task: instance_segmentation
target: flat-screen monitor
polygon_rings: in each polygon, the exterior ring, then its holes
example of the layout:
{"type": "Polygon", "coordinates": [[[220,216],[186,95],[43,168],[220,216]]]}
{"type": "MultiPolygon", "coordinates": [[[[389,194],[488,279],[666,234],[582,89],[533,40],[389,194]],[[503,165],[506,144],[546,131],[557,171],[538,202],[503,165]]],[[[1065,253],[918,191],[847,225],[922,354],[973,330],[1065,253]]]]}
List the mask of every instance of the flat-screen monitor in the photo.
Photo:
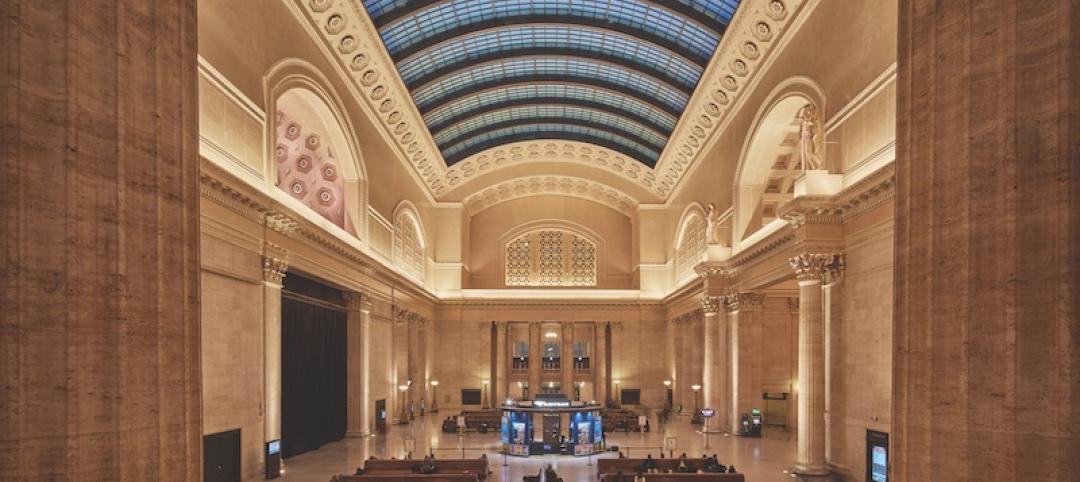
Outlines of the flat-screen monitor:
{"type": "Polygon", "coordinates": [[[281,445],[281,440],[274,440],[267,443],[267,455],[271,455],[280,453],[281,445]]]}
{"type": "Polygon", "coordinates": [[[462,405],[481,405],[482,400],[481,391],[480,389],[461,389],[462,405]]]}
{"type": "Polygon", "coordinates": [[[866,479],[867,482],[888,482],[889,437],[888,433],[871,430],[867,430],[866,459],[866,468],[867,466],[866,479]]]}

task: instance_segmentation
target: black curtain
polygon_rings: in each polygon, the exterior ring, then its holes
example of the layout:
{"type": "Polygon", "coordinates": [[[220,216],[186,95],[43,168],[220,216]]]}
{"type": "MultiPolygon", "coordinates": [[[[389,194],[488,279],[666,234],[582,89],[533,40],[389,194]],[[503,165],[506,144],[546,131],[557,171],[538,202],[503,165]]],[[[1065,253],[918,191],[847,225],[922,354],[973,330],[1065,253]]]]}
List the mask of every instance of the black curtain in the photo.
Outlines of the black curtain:
{"type": "Polygon", "coordinates": [[[282,300],[282,374],[283,456],[287,458],[317,449],[325,443],[342,439],[347,429],[347,375],[346,314],[342,311],[291,298],[286,295],[282,300]]]}

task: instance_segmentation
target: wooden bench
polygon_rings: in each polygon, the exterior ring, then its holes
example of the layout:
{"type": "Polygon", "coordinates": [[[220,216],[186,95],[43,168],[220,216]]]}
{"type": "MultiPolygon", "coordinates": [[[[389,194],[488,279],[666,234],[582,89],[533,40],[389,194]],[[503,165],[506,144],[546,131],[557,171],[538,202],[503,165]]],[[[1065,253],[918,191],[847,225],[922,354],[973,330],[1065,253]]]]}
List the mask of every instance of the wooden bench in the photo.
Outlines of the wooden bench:
{"type": "MultiPolygon", "coordinates": [[[[489,468],[486,459],[477,458],[475,459],[439,459],[433,460],[440,473],[435,475],[458,475],[462,474],[475,476],[478,480],[485,480],[489,472],[489,468]]],[[[392,475],[407,474],[413,474],[413,468],[423,463],[423,459],[370,459],[364,462],[363,468],[366,474],[392,475]]]]}
{"type": "Polygon", "coordinates": [[[629,432],[633,431],[637,432],[641,431],[641,427],[638,422],[638,413],[629,410],[617,409],[609,409],[602,412],[603,428],[604,432],[623,431],[629,432]]]}
{"type": "MultiPolygon", "coordinates": [[[[645,462],[646,458],[617,458],[611,459],[605,458],[597,459],[598,474],[600,475],[616,473],[620,471],[624,474],[634,475],[639,467],[645,462]]],[[[679,465],[680,459],[676,458],[654,458],[657,466],[657,471],[662,472],[674,471],[679,465]]],[[[705,466],[705,459],[701,458],[685,458],[687,464],[699,469],[705,466]]]]}
{"type": "Polygon", "coordinates": [[[466,474],[366,474],[364,475],[336,475],[331,478],[329,482],[404,482],[413,481],[436,482],[478,482],[477,476],[466,474]]]}
{"type": "MultiPolygon", "coordinates": [[[[680,473],[651,473],[643,475],[647,482],[745,482],[744,474],[740,473],[692,473],[688,474],[680,473]]],[[[601,482],[617,482],[618,478],[616,474],[604,474],[601,478],[601,482]]],[[[632,482],[636,472],[628,474],[624,472],[623,477],[626,482],[632,482]]]]}
{"type": "Polygon", "coordinates": [[[488,430],[492,430],[496,431],[500,430],[502,413],[501,411],[492,411],[463,411],[461,415],[465,418],[466,430],[480,430],[482,424],[486,424],[488,430]]]}

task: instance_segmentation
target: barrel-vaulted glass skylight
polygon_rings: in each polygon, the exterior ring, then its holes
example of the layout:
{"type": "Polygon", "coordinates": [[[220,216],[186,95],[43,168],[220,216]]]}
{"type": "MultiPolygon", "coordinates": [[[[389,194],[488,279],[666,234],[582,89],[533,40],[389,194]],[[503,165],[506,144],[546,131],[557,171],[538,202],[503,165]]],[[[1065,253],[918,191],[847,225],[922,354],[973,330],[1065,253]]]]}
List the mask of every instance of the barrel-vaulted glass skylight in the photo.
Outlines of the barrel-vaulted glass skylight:
{"type": "Polygon", "coordinates": [[[741,0],[363,0],[366,7],[413,98],[448,164],[498,145],[525,140],[558,139],[586,142],[611,148],[652,167],[657,160],[741,0]]]}

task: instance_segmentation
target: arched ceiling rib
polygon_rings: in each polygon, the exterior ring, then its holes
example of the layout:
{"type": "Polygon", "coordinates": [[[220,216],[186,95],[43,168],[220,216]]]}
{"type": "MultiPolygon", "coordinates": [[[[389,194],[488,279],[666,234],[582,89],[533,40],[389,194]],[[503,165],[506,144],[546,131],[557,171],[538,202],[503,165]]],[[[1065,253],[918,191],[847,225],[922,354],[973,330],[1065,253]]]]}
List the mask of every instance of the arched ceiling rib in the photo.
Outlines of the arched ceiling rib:
{"type": "Polygon", "coordinates": [[[425,117],[432,132],[435,133],[459,120],[481,113],[513,105],[543,103],[590,106],[622,115],[670,132],[674,127],[678,118],[677,114],[668,112],[633,96],[617,91],[591,85],[565,82],[537,82],[533,83],[505,84],[458,98],[427,113],[425,117]]]}
{"type": "Polygon", "coordinates": [[[664,143],[665,135],[643,124],[630,121],[603,111],[573,106],[557,105],[527,105],[494,111],[465,120],[435,135],[436,142],[449,148],[462,141],[485,131],[507,126],[535,123],[558,123],[562,121],[587,127],[594,127],[627,137],[640,144],[659,150],[664,143]]]}
{"type": "Polygon", "coordinates": [[[547,106],[556,107],[578,107],[603,112],[633,121],[635,123],[643,125],[665,136],[669,135],[674,126],[674,119],[666,116],[656,116],[648,107],[632,104],[627,106],[613,105],[587,98],[534,95],[535,96],[511,98],[458,109],[457,112],[446,112],[437,119],[432,119],[429,126],[433,135],[437,138],[443,131],[455,127],[459,123],[468,119],[497,111],[526,106],[536,108],[547,106]]]}
{"type": "Polygon", "coordinates": [[[739,3],[733,0],[363,0],[366,7],[415,102],[449,165],[480,150],[519,140],[561,139],[595,143],[618,151],[653,168],[739,3]]]}
{"type": "Polygon", "coordinates": [[[601,130],[565,124],[535,124],[531,125],[512,127],[495,131],[490,131],[456,145],[444,151],[447,162],[451,164],[487,149],[514,142],[542,139],[549,140],[565,140],[589,143],[616,151],[644,164],[645,156],[658,154],[641,145],[630,140],[601,130]]]}

